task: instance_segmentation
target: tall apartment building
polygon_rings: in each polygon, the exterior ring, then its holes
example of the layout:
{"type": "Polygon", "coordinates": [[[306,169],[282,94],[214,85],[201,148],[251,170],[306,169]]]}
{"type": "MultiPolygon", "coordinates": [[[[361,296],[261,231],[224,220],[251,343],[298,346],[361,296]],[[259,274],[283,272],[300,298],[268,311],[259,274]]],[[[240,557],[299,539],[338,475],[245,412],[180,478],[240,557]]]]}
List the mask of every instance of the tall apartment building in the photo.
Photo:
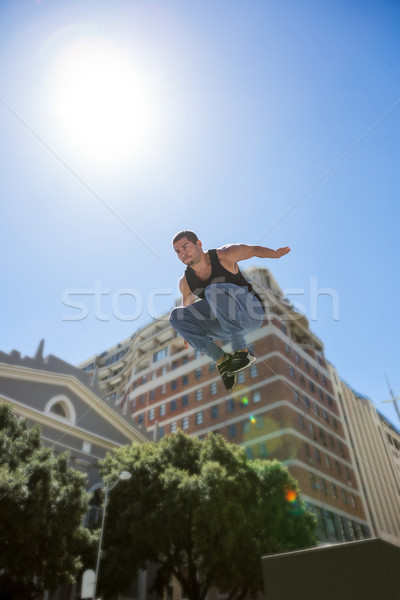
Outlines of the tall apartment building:
{"type": "Polygon", "coordinates": [[[393,544],[400,545],[400,432],[375,407],[370,399],[358,393],[340,379],[335,370],[330,366],[335,395],[346,426],[346,433],[350,450],[354,457],[357,475],[360,480],[360,488],[364,496],[372,535],[383,539],[393,544]]]}
{"type": "Polygon", "coordinates": [[[344,426],[321,341],[310,331],[307,319],[296,311],[284,295],[268,269],[252,267],[245,273],[263,299],[266,309],[264,325],[247,338],[259,360],[252,367],[238,374],[238,383],[232,392],[226,391],[213,362],[193,349],[186,350],[182,340],[171,327],[166,315],[142,328],[132,337],[98,357],[93,357],[79,366],[87,371],[96,370],[102,392],[121,406],[126,414],[130,414],[138,426],[153,434],[155,440],[180,428],[190,435],[202,438],[210,432],[219,433],[230,442],[243,446],[250,457],[275,458],[283,462],[299,482],[303,498],[317,515],[319,540],[324,541],[341,541],[359,539],[370,536],[370,524],[365,512],[363,500],[344,426]]]}

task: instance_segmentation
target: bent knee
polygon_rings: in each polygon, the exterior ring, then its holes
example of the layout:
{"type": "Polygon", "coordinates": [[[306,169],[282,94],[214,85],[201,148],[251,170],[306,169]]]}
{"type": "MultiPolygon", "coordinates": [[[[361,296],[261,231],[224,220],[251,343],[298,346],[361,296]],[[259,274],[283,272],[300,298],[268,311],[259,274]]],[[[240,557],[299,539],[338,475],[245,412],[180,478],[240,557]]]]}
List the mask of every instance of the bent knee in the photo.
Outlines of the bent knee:
{"type": "Polygon", "coordinates": [[[176,307],[172,309],[172,310],[169,317],[169,321],[171,325],[174,325],[174,323],[183,321],[184,315],[184,308],[186,307],[176,307]]]}

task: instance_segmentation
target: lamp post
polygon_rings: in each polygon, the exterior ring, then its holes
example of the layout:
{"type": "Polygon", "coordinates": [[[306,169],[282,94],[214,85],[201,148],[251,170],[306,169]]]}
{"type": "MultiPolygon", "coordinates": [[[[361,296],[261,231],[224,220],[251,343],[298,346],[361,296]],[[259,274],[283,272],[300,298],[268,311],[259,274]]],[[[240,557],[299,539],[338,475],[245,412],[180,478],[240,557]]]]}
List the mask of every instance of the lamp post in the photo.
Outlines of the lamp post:
{"type": "Polygon", "coordinates": [[[127,480],[131,478],[131,473],[127,471],[122,471],[118,476],[118,478],[113,484],[109,485],[109,483],[106,484],[104,502],[100,534],[98,550],[97,562],[96,566],[95,577],[93,587],[93,600],[96,600],[96,591],[98,580],[99,569],[100,565],[102,544],[104,528],[107,507],[108,495],[111,490],[118,484],[120,480],[127,480]]]}

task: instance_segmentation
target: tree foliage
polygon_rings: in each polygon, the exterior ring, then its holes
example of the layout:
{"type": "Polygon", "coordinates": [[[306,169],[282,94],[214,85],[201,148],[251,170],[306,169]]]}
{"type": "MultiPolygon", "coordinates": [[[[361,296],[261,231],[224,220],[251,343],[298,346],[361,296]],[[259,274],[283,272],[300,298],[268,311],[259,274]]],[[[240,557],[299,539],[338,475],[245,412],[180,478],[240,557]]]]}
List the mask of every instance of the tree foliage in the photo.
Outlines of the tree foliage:
{"type": "Polygon", "coordinates": [[[119,484],[110,494],[105,533],[104,554],[101,566],[100,585],[105,598],[126,589],[132,579],[132,574],[148,560],[158,566],[155,588],[160,594],[174,575],[182,586],[184,596],[192,600],[204,600],[211,584],[228,591],[231,598],[239,599],[262,590],[261,556],[268,554],[313,546],[316,542],[314,535],[314,517],[304,510],[304,505],[298,498],[295,512],[285,497],[288,490],[298,494],[297,482],[278,461],[249,461],[243,449],[228,443],[219,435],[209,435],[203,442],[178,432],[155,443],[122,447],[106,457],[101,467],[105,477],[115,480],[120,471],[127,470],[133,475],[130,480],[119,484]]]}
{"type": "Polygon", "coordinates": [[[54,591],[60,584],[72,582],[81,564],[81,555],[89,550],[91,543],[90,533],[81,524],[88,505],[88,496],[85,490],[85,475],[68,466],[68,454],[61,454],[55,457],[50,449],[43,446],[39,427],[30,427],[27,420],[19,420],[9,406],[1,405],[0,413],[0,594],[19,599],[41,596],[44,590],[54,591]]]}

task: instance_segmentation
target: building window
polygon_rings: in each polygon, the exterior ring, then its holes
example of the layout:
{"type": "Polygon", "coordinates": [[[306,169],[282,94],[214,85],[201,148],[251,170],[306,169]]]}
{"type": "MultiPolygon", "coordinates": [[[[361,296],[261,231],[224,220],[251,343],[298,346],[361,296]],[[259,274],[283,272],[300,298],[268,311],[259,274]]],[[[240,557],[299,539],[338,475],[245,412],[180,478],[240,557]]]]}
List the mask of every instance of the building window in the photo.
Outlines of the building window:
{"type": "Polygon", "coordinates": [[[67,412],[65,408],[61,402],[57,402],[51,407],[50,411],[58,416],[63,417],[61,418],[67,419],[67,412]]]}
{"type": "Polygon", "coordinates": [[[170,426],[170,432],[172,433],[176,432],[177,428],[177,424],[176,422],[172,422],[170,426]]]}
{"type": "Polygon", "coordinates": [[[182,429],[184,430],[188,429],[189,425],[189,416],[188,418],[187,416],[183,418],[182,423],[182,429]]]}
{"type": "Polygon", "coordinates": [[[216,371],[216,363],[213,361],[209,363],[209,373],[212,373],[216,371]]]}
{"type": "Polygon", "coordinates": [[[154,409],[151,409],[149,412],[149,419],[152,420],[154,419],[155,413],[154,409]]]}
{"type": "Polygon", "coordinates": [[[245,375],[244,371],[240,371],[237,375],[237,383],[244,383],[245,381],[245,375]]]}
{"type": "Polygon", "coordinates": [[[177,366],[177,361],[173,361],[171,365],[171,370],[173,370],[177,369],[178,365],[177,366]]]}
{"type": "Polygon", "coordinates": [[[211,418],[213,419],[218,418],[219,410],[219,406],[217,405],[215,405],[211,407],[211,418]]]}
{"type": "Polygon", "coordinates": [[[182,407],[188,406],[189,401],[189,397],[188,394],[186,394],[182,396],[182,407]]]}
{"type": "Polygon", "coordinates": [[[195,397],[196,401],[198,401],[202,400],[202,389],[197,389],[195,393],[195,397]]]}
{"type": "Polygon", "coordinates": [[[227,402],[227,412],[230,413],[234,412],[234,407],[235,409],[234,403],[234,399],[229,399],[227,402]]]}
{"type": "Polygon", "coordinates": [[[314,383],[310,380],[309,381],[309,386],[311,391],[313,392],[315,391],[315,387],[314,383]]]}
{"type": "Polygon", "coordinates": [[[261,396],[260,392],[257,391],[253,393],[253,397],[252,398],[254,403],[256,403],[260,402],[261,398],[261,396]]]}
{"type": "Polygon", "coordinates": [[[157,362],[168,356],[168,347],[161,349],[153,354],[153,363],[156,362],[157,362]]]}
{"type": "Polygon", "coordinates": [[[248,459],[252,460],[254,456],[253,455],[253,451],[251,447],[250,446],[246,446],[245,451],[248,458],[248,459]]]}
{"type": "Polygon", "coordinates": [[[170,401],[170,409],[171,411],[175,411],[177,408],[177,403],[176,399],[170,401]]]}
{"type": "Polygon", "coordinates": [[[250,368],[250,377],[253,378],[257,377],[258,373],[258,370],[257,365],[252,365],[250,368]]]}
{"type": "Polygon", "coordinates": [[[267,446],[266,442],[262,442],[258,444],[259,453],[259,457],[262,458],[266,458],[268,455],[267,446]]]}
{"type": "Polygon", "coordinates": [[[329,458],[328,454],[325,454],[325,462],[328,469],[332,468],[331,467],[330,456],[329,458]]]}
{"type": "Polygon", "coordinates": [[[171,390],[175,390],[177,387],[177,382],[178,381],[174,380],[172,381],[171,382],[171,390]]]}
{"type": "Polygon", "coordinates": [[[143,413],[139,415],[138,419],[138,423],[139,425],[143,423],[144,419],[144,415],[143,413]]]}
{"type": "Polygon", "coordinates": [[[200,411],[196,413],[196,424],[198,425],[203,423],[203,415],[202,411],[200,411]]]}
{"type": "Polygon", "coordinates": [[[183,385],[187,385],[189,381],[188,375],[184,375],[182,378],[182,383],[183,385]]]}
{"type": "Polygon", "coordinates": [[[195,378],[198,379],[202,377],[202,368],[200,367],[195,370],[195,378]]]}
{"type": "Polygon", "coordinates": [[[307,461],[312,462],[310,450],[309,444],[305,442],[304,445],[305,454],[307,461]]]}
{"type": "Polygon", "coordinates": [[[55,418],[63,421],[67,421],[71,424],[75,424],[76,420],[76,415],[74,407],[72,403],[67,396],[61,395],[52,398],[46,405],[45,409],[45,413],[50,415],[55,418]]]}
{"type": "Polygon", "coordinates": [[[303,398],[306,409],[310,410],[310,403],[309,399],[305,396],[303,398]]]}
{"type": "Polygon", "coordinates": [[[294,398],[296,402],[296,403],[300,403],[300,397],[297,391],[294,391],[294,398]]]}
{"type": "Polygon", "coordinates": [[[167,405],[163,404],[161,405],[160,406],[160,410],[159,412],[160,416],[164,416],[166,412],[166,406],[167,405]]]}
{"type": "Polygon", "coordinates": [[[345,454],[343,445],[340,440],[338,443],[339,445],[339,451],[342,457],[345,458],[345,454]]]}
{"type": "Polygon", "coordinates": [[[331,483],[331,489],[332,495],[334,499],[337,499],[337,491],[336,487],[334,483],[331,483]]]}
{"type": "Polygon", "coordinates": [[[296,363],[300,363],[300,357],[298,353],[296,351],[295,355],[295,359],[296,363]]]}
{"type": "Polygon", "coordinates": [[[305,359],[304,364],[307,371],[309,371],[310,370],[310,366],[308,361],[306,360],[305,359]]]}
{"type": "MultiPolygon", "coordinates": [[[[184,356],[182,359],[182,365],[186,365],[187,364],[189,360],[187,356],[184,356]]],[[[196,358],[197,356],[197,350],[196,352],[196,358]]]]}
{"type": "Polygon", "coordinates": [[[319,431],[319,435],[322,442],[326,447],[326,442],[325,435],[324,431],[320,428],[319,431]]]}
{"type": "Polygon", "coordinates": [[[83,452],[88,453],[92,452],[91,451],[91,443],[86,441],[83,441],[82,448],[83,452]]]}
{"type": "Polygon", "coordinates": [[[316,462],[320,463],[321,461],[320,453],[318,449],[315,449],[315,456],[316,462]]]}
{"type": "Polygon", "coordinates": [[[166,392],[166,384],[163,384],[161,387],[161,393],[163,396],[166,392]]]}
{"type": "Polygon", "coordinates": [[[211,395],[215,395],[217,392],[217,384],[218,383],[214,382],[210,384],[210,393],[211,395]]]}
{"type": "Polygon", "coordinates": [[[235,438],[237,435],[237,428],[236,424],[230,424],[228,428],[228,435],[230,439],[235,438]]]}
{"type": "Polygon", "coordinates": [[[294,369],[292,365],[289,365],[289,372],[291,377],[294,378],[295,378],[295,373],[294,369]]]}

